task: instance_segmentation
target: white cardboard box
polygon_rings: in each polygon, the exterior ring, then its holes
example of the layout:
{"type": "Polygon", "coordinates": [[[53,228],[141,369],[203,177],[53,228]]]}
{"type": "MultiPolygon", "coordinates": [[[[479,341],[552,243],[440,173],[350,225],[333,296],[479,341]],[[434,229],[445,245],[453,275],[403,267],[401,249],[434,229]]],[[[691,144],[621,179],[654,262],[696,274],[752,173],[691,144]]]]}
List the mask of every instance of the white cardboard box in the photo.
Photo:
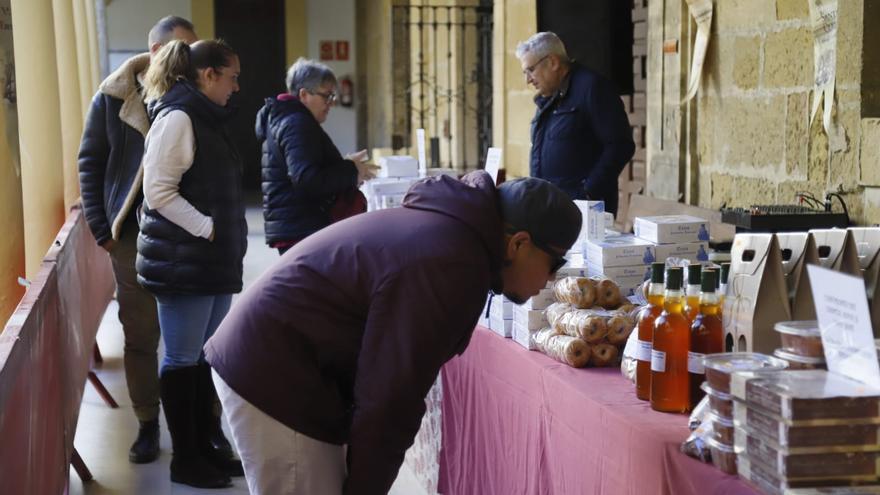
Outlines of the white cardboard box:
{"type": "Polygon", "coordinates": [[[632,295],[637,287],[650,277],[650,266],[642,265],[614,267],[605,267],[589,265],[587,270],[590,277],[599,276],[611,279],[620,287],[623,295],[628,296],[632,295]]]}
{"type": "Polygon", "coordinates": [[[574,202],[581,212],[582,216],[582,227],[579,236],[579,240],[590,240],[599,241],[604,240],[605,228],[605,216],[604,201],[595,201],[575,200],[574,202]]]}
{"type": "Polygon", "coordinates": [[[518,306],[514,308],[513,319],[514,323],[522,326],[531,331],[535,331],[550,325],[543,310],[529,310],[518,306]]]}
{"type": "Polygon", "coordinates": [[[709,224],[707,220],[697,217],[685,215],[667,215],[665,216],[635,217],[633,229],[636,236],[657,244],[684,243],[709,241],[709,224]]]}
{"type": "Polygon", "coordinates": [[[667,258],[674,257],[696,262],[707,262],[709,258],[710,249],[707,242],[696,242],[692,243],[686,243],[664,244],[655,245],[654,250],[657,261],[665,261],[667,258]]]}
{"type": "Polygon", "coordinates": [[[498,295],[492,297],[490,304],[490,317],[495,316],[499,319],[507,319],[509,320],[513,318],[513,303],[502,296],[498,295]]]}
{"type": "Polygon", "coordinates": [[[509,338],[512,334],[512,330],[513,320],[509,319],[500,319],[493,315],[490,315],[489,324],[489,328],[494,332],[504,337],[509,338]]]}
{"type": "Polygon", "coordinates": [[[553,291],[552,287],[543,289],[535,296],[526,301],[521,307],[527,310],[543,310],[552,304],[556,302],[554,290],[553,291]]]}
{"type": "Polygon", "coordinates": [[[379,162],[380,168],[379,177],[387,178],[390,177],[419,177],[418,163],[417,159],[411,156],[399,155],[394,155],[380,158],[379,162]]]}
{"type": "Polygon", "coordinates": [[[647,241],[628,234],[615,237],[608,237],[602,242],[586,241],[586,261],[588,265],[606,267],[644,265],[649,264],[656,260],[653,243],[647,241]]]}
{"type": "Polygon", "coordinates": [[[516,342],[521,345],[525,348],[529,350],[538,350],[531,338],[531,336],[534,332],[529,331],[529,330],[521,325],[513,324],[512,331],[512,339],[516,342]]]}

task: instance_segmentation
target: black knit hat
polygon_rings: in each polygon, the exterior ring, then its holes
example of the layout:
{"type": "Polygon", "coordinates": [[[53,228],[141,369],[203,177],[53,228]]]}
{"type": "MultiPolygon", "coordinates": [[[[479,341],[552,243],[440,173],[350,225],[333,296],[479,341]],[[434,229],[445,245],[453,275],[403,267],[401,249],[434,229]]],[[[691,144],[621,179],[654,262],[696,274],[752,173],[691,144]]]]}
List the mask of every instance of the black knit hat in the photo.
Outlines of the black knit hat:
{"type": "Polygon", "coordinates": [[[576,241],[582,226],[582,216],[580,211],[567,194],[556,186],[543,179],[528,177],[505,182],[497,188],[498,192],[502,221],[515,231],[527,231],[535,241],[562,251],[567,251],[576,241]]]}

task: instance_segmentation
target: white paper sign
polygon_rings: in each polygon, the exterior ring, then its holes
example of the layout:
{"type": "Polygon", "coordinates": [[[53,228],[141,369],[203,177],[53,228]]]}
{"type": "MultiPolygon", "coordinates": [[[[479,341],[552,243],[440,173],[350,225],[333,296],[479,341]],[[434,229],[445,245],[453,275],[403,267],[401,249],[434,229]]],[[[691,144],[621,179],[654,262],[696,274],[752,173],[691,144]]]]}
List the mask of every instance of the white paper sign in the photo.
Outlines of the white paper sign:
{"type": "Polygon", "coordinates": [[[838,272],[810,264],[807,267],[826,359],[828,370],[834,373],[840,374],[874,387],[880,387],[880,367],[874,341],[870,316],[868,309],[864,281],[860,278],[838,272]]]}
{"type": "Polygon", "coordinates": [[[502,148],[490,147],[487,152],[485,171],[491,175],[493,182],[497,184],[498,175],[500,168],[502,153],[502,148]]]}
{"type": "Polygon", "coordinates": [[[426,176],[427,172],[426,150],[425,131],[424,129],[416,129],[417,146],[418,154],[419,172],[421,177],[426,176]]]}
{"type": "Polygon", "coordinates": [[[683,103],[693,98],[698,90],[699,86],[709,40],[711,24],[713,13],[713,6],[711,0],[686,0],[688,5],[689,11],[694,20],[697,25],[697,32],[693,49],[693,55],[687,93],[683,100],[683,103]]]}

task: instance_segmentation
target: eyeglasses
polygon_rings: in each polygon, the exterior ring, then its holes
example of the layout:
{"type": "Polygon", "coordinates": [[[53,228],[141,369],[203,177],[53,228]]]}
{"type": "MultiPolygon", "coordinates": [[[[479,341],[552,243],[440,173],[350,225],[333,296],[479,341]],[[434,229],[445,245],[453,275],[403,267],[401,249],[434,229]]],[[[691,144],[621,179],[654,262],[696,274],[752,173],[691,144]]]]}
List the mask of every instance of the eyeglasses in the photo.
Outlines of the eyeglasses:
{"type": "Polygon", "coordinates": [[[531,241],[534,246],[548,254],[552,260],[551,263],[550,274],[556,274],[568,261],[565,257],[558,254],[548,246],[532,238],[531,241]]]}
{"type": "Polygon", "coordinates": [[[539,65],[545,60],[549,57],[549,54],[543,57],[536,62],[532,65],[528,67],[527,67],[522,71],[524,75],[529,76],[533,75],[533,74],[537,67],[539,65]]]}
{"type": "Polygon", "coordinates": [[[314,91],[309,91],[309,93],[315,95],[320,96],[329,104],[334,103],[337,99],[337,92],[331,92],[325,93],[314,91]]]}

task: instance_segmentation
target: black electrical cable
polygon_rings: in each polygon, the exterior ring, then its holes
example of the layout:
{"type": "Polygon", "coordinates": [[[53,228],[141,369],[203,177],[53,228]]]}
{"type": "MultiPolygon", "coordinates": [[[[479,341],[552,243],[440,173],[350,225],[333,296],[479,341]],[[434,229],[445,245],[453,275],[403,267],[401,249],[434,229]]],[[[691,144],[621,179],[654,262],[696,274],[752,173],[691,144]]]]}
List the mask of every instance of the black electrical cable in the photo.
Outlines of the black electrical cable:
{"type": "Polygon", "coordinates": [[[833,197],[837,198],[841,205],[843,209],[843,211],[846,216],[847,220],[847,224],[850,224],[850,217],[848,213],[848,209],[846,204],[841,195],[837,193],[826,193],[826,200],[830,202],[831,198],[833,197]]]}
{"type": "Polygon", "coordinates": [[[805,191],[796,192],[797,197],[807,201],[810,206],[817,209],[822,210],[823,208],[822,203],[816,197],[809,193],[805,191]]]}

